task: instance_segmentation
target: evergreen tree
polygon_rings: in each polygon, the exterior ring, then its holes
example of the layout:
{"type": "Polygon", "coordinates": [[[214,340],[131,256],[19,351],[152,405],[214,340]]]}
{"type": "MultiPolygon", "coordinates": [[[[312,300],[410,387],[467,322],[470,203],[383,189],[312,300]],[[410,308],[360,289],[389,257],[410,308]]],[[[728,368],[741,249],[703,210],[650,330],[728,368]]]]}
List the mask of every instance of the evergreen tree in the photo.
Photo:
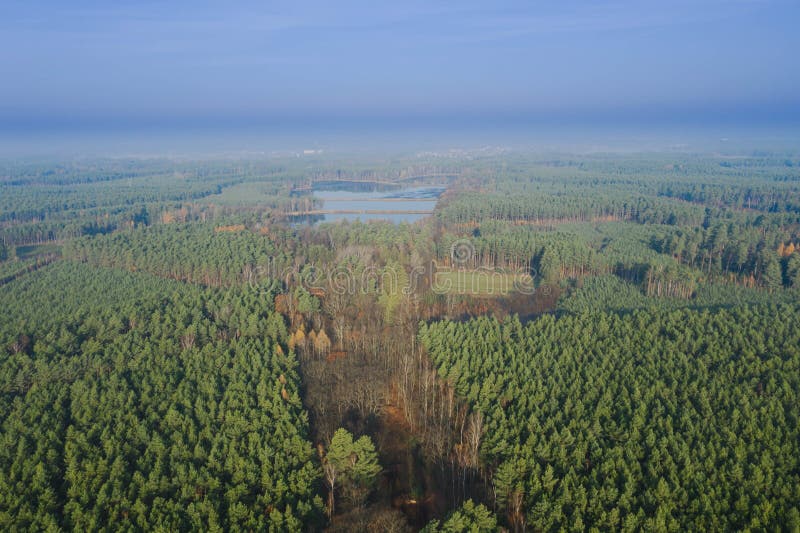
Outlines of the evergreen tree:
{"type": "Polygon", "coordinates": [[[792,287],[800,288],[800,253],[796,252],[788,257],[786,264],[786,271],[788,283],[792,287]]]}
{"type": "Polygon", "coordinates": [[[338,489],[353,505],[360,505],[373,488],[381,469],[372,440],[367,435],[354,440],[352,433],[341,427],[334,434],[323,458],[323,468],[329,492],[328,497],[328,510],[329,516],[333,514],[335,503],[334,496],[338,489]]]}
{"type": "Polygon", "coordinates": [[[498,531],[497,521],[494,515],[482,504],[476,505],[470,498],[447,517],[442,524],[439,520],[435,520],[426,525],[421,531],[424,533],[493,533],[498,531]]]}
{"type": "Polygon", "coordinates": [[[765,287],[772,291],[780,289],[782,285],[782,275],[779,261],[773,254],[769,254],[764,266],[762,281],[765,287]]]}

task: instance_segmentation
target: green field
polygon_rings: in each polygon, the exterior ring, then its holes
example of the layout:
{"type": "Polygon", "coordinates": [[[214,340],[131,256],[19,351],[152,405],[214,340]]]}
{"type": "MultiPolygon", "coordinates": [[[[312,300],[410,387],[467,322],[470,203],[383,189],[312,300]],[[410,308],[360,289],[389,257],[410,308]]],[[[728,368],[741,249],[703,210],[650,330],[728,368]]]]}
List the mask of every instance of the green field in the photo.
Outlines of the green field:
{"type": "Polygon", "coordinates": [[[34,245],[16,246],[16,256],[20,259],[29,259],[40,255],[53,254],[59,254],[61,251],[61,246],[56,244],[43,244],[39,245],[34,245]]]}
{"type": "Polygon", "coordinates": [[[532,280],[528,274],[502,272],[497,270],[487,269],[472,269],[468,270],[442,271],[436,272],[432,281],[434,291],[444,295],[448,293],[489,297],[504,295],[531,287],[532,280]]]}
{"type": "Polygon", "coordinates": [[[252,182],[244,182],[227,187],[218,195],[213,196],[209,200],[216,204],[228,206],[246,206],[261,205],[265,204],[270,205],[274,203],[277,195],[277,188],[274,183],[252,182]]]}

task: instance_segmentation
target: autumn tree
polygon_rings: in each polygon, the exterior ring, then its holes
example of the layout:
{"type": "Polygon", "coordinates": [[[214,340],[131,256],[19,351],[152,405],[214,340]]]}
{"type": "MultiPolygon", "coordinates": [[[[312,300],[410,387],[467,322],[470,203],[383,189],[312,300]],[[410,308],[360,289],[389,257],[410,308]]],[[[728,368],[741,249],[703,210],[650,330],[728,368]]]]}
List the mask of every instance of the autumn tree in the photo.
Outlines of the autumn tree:
{"type": "Polygon", "coordinates": [[[314,340],[314,348],[318,355],[322,356],[326,355],[329,351],[331,346],[331,342],[329,338],[324,329],[320,329],[316,336],[314,340]]]}

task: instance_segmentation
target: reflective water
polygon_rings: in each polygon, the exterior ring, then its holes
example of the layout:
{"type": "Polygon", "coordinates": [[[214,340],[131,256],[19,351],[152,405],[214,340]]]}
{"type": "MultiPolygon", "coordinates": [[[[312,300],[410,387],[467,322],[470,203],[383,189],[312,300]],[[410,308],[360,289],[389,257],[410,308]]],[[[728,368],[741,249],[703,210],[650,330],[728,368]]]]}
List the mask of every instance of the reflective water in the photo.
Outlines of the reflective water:
{"type": "Polygon", "coordinates": [[[445,187],[417,187],[383,191],[359,192],[343,190],[314,190],[314,196],[324,201],[321,210],[328,211],[340,211],[336,213],[326,213],[319,222],[335,222],[343,220],[355,221],[385,220],[395,223],[405,222],[410,223],[429,215],[435,208],[437,199],[444,191],[445,187]]]}

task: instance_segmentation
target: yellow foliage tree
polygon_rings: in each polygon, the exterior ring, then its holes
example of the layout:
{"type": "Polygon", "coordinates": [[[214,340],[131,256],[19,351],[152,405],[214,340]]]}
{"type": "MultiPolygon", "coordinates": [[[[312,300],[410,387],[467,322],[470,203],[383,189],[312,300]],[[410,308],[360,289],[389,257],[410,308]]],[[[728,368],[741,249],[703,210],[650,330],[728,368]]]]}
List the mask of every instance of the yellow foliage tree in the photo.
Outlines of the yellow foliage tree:
{"type": "Polygon", "coordinates": [[[297,329],[294,335],[294,343],[297,348],[305,349],[306,341],[306,336],[302,328],[297,329]]]}
{"type": "Polygon", "coordinates": [[[309,332],[309,333],[307,337],[307,343],[306,341],[307,346],[308,346],[313,349],[317,349],[316,348],[317,335],[313,329],[309,332]]]}
{"type": "Polygon", "coordinates": [[[324,329],[321,328],[315,339],[314,346],[315,349],[318,354],[323,355],[327,354],[331,346],[331,342],[324,329]]]}

